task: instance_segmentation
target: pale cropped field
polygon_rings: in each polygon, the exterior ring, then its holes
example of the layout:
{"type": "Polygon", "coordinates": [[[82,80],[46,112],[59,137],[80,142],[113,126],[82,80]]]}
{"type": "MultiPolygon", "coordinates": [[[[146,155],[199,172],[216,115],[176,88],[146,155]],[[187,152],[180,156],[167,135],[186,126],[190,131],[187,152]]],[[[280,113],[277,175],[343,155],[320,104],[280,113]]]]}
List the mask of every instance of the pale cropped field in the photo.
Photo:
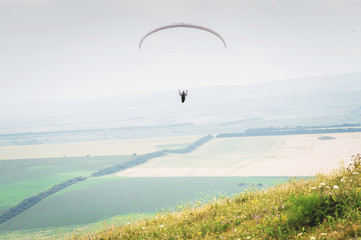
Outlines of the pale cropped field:
{"type": "Polygon", "coordinates": [[[172,154],[162,157],[153,159],[144,164],[138,166],[118,173],[119,176],[136,177],[149,177],[194,176],[311,176],[323,171],[328,171],[337,168],[341,161],[348,162],[353,154],[358,154],[361,150],[361,133],[336,133],[334,134],[320,134],[254,137],[224,138],[216,138],[192,152],[184,155],[172,154]],[[332,137],[328,140],[321,140],[324,136],[332,137]]]}
{"type": "Polygon", "coordinates": [[[169,149],[181,146],[185,146],[197,140],[203,136],[198,135],[194,136],[171,137],[153,138],[131,139],[104,141],[84,142],[72,143],[50,144],[29,145],[17,146],[0,146],[0,160],[20,159],[41,158],[47,158],[69,156],[84,156],[88,155],[95,156],[126,155],[135,153],[138,154],[142,154],[156,151],[164,149],[169,149]]]}

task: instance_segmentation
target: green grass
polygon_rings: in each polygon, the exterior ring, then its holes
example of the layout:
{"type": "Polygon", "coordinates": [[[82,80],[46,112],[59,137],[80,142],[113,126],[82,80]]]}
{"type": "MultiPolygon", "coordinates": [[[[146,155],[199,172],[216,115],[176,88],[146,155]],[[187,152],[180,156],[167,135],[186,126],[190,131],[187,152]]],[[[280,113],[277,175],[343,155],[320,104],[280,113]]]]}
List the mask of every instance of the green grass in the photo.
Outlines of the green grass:
{"type": "Polygon", "coordinates": [[[19,239],[23,240],[46,239],[65,239],[69,238],[76,233],[83,233],[94,232],[100,229],[104,228],[113,224],[125,224],[149,217],[156,215],[154,214],[129,214],[127,215],[117,216],[105,220],[90,224],[84,225],[76,225],[61,227],[55,227],[41,228],[31,229],[12,231],[0,231],[0,239],[19,239]]]}
{"type": "Polygon", "coordinates": [[[139,214],[153,214],[162,209],[175,210],[182,206],[182,202],[200,202],[205,203],[215,196],[226,195],[230,196],[250,188],[260,189],[269,187],[275,184],[287,181],[288,177],[182,177],[160,178],[130,178],[114,176],[107,176],[98,178],[91,178],[86,181],[75,184],[43,200],[31,208],[6,222],[0,225],[0,230],[5,231],[26,229],[87,224],[110,218],[118,215],[139,214]],[[261,183],[263,186],[256,186],[261,183]]]}
{"type": "Polygon", "coordinates": [[[130,156],[98,156],[94,157],[78,157],[56,158],[7,160],[0,160],[0,214],[11,207],[13,207],[24,199],[48,189],[54,185],[75,177],[84,176],[88,176],[93,172],[105,167],[120,163],[129,160],[130,156]]]}
{"type": "Polygon", "coordinates": [[[130,224],[115,226],[108,226],[94,233],[82,234],[76,234],[70,239],[357,239],[361,234],[361,154],[352,157],[352,163],[347,168],[342,167],[328,174],[318,174],[315,178],[303,179],[292,179],[286,183],[272,187],[266,190],[248,191],[238,194],[232,197],[223,197],[198,206],[197,204],[183,207],[178,212],[163,211],[151,218],[137,221],[130,224]]]}

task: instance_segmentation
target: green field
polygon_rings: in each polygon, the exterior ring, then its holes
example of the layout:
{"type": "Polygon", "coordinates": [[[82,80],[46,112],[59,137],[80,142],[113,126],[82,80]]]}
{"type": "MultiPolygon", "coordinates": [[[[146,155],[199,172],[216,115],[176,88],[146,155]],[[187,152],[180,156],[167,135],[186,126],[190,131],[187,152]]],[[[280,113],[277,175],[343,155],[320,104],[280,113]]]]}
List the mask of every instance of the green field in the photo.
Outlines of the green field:
{"type": "Polygon", "coordinates": [[[72,178],[82,176],[87,176],[96,171],[102,168],[124,162],[130,159],[131,156],[92,156],[88,157],[75,157],[57,158],[35,159],[5,160],[0,161],[0,214],[9,208],[14,206],[26,198],[35,195],[40,192],[44,191],[55,185],[72,178]]]}
{"type": "Polygon", "coordinates": [[[96,178],[91,179],[84,182],[80,182],[64,190],[45,199],[21,214],[6,222],[0,225],[0,230],[4,231],[64,226],[94,223],[106,219],[120,215],[139,214],[151,214],[162,209],[171,209],[175,210],[181,202],[196,201],[205,202],[210,199],[221,194],[231,195],[245,190],[249,188],[265,188],[271,185],[286,181],[288,177],[185,177],[163,178],[126,178],[111,176],[96,178]]]}

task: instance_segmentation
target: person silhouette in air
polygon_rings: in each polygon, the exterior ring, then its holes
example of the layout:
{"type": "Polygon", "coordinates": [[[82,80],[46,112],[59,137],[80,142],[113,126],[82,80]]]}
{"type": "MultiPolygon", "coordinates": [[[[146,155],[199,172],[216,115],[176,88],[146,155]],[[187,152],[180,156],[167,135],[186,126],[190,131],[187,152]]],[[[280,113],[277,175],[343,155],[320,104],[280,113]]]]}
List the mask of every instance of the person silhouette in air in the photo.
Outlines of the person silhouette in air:
{"type": "Polygon", "coordinates": [[[181,92],[179,89],[179,95],[181,96],[181,100],[183,104],[185,100],[187,95],[188,95],[188,90],[184,91],[181,92]]]}

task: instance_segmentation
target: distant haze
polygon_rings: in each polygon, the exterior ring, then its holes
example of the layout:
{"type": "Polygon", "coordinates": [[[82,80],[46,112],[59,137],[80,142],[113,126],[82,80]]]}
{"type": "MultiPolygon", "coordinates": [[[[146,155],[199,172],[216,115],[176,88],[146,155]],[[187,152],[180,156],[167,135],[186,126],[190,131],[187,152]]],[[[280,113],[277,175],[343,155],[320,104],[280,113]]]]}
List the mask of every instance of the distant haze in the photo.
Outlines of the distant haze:
{"type": "Polygon", "coordinates": [[[269,0],[247,1],[232,0],[225,2],[212,0],[186,1],[146,0],[135,1],[121,0],[96,1],[42,0],[0,0],[0,106],[16,103],[76,100],[170,90],[220,85],[240,85],[275,80],[356,72],[360,72],[361,52],[361,2],[352,0],[313,0],[295,1],[269,0]],[[143,35],[157,27],[177,22],[191,23],[208,27],[221,34],[228,46],[226,51],[217,38],[206,32],[193,29],[171,29],[160,32],[146,39],[140,51],[137,44],[143,35]]]}
{"type": "MultiPolygon", "coordinates": [[[[0,134],[8,133],[89,129],[99,129],[139,127],[154,127],[185,124],[192,124],[196,125],[187,134],[199,134],[220,133],[220,131],[239,131],[245,128],[260,127],[271,127],[323,125],[350,123],[360,123],[361,111],[361,73],[349,74],[268,82],[259,84],[207,87],[191,89],[185,103],[181,103],[180,98],[177,91],[166,91],[140,94],[133,96],[123,96],[103,98],[94,100],[61,102],[52,101],[39,103],[17,104],[3,106],[0,115],[0,134]],[[212,129],[203,125],[213,124],[212,129]]],[[[183,128],[179,126],[178,131],[183,128]]]]}

